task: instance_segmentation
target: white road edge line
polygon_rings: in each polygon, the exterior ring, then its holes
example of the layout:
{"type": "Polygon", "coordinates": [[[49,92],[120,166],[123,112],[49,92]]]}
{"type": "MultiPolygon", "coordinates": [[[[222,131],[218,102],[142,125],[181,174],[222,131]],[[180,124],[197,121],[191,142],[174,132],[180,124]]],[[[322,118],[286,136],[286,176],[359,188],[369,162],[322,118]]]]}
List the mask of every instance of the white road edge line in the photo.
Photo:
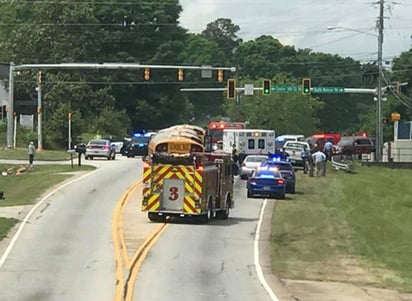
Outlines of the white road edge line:
{"type": "Polygon", "coordinates": [[[267,199],[265,197],[263,204],[262,204],[257,227],[254,240],[254,261],[256,269],[256,270],[259,280],[269,295],[272,301],[279,301],[279,300],[266,281],[259,261],[259,243],[260,235],[261,223],[262,225],[264,211],[267,203],[267,199]]]}
{"type": "Polygon", "coordinates": [[[99,169],[95,169],[95,170],[91,172],[79,177],[72,180],[58,187],[49,193],[33,206],[24,219],[20,224],[20,225],[17,231],[11,240],[4,253],[0,259],[0,269],[2,268],[4,264],[12,250],[24,227],[31,216],[40,205],[51,196],[60,190],[69,185],[95,173],[99,169]]]}

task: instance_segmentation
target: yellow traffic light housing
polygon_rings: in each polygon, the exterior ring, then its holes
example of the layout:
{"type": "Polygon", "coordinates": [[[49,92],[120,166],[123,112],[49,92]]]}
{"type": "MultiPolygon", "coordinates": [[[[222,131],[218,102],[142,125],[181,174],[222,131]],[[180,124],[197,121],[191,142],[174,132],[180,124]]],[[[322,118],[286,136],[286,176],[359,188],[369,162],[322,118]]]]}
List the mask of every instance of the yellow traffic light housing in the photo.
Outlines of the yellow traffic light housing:
{"type": "Polygon", "coordinates": [[[218,69],[217,74],[217,80],[218,82],[222,82],[224,78],[224,73],[222,69],[218,69]]]}
{"type": "Polygon", "coordinates": [[[145,68],[144,71],[144,80],[148,81],[149,79],[150,81],[150,68],[145,68]]]}
{"type": "Polygon", "coordinates": [[[183,81],[184,79],[184,72],[182,68],[179,68],[178,70],[178,74],[177,78],[178,76],[178,81],[183,81]]]}
{"type": "Polygon", "coordinates": [[[302,81],[302,94],[306,95],[310,95],[311,93],[311,79],[309,78],[303,78],[302,81]]]}
{"type": "Polygon", "coordinates": [[[271,80],[269,79],[264,79],[263,82],[263,89],[262,91],[263,95],[270,95],[271,93],[271,80]]]}
{"type": "Polygon", "coordinates": [[[37,73],[37,81],[39,87],[42,83],[42,71],[39,70],[37,73]]]}
{"type": "Polygon", "coordinates": [[[228,79],[227,82],[227,99],[235,99],[236,95],[236,80],[234,79],[228,79]]]}

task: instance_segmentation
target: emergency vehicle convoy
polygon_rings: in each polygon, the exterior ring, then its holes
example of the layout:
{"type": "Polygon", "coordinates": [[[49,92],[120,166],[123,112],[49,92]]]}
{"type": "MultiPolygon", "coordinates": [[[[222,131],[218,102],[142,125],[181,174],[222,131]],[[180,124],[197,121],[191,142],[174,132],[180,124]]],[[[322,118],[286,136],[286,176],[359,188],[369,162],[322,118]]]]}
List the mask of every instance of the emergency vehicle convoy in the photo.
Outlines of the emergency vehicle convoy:
{"type": "Polygon", "coordinates": [[[204,133],[197,128],[191,129],[189,125],[172,127],[162,130],[152,138],[149,144],[149,155],[144,163],[143,172],[143,186],[142,211],[148,212],[148,218],[153,221],[163,221],[168,217],[197,217],[204,222],[208,222],[215,217],[225,219],[229,218],[229,210],[234,207],[233,196],[232,156],[221,151],[211,152],[204,152],[204,133]]]}

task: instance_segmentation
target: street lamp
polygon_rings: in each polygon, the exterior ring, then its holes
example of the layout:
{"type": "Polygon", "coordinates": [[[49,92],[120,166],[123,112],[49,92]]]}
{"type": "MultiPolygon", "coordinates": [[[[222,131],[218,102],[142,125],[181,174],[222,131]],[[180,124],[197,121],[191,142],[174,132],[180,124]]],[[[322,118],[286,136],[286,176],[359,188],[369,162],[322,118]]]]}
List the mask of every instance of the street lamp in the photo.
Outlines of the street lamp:
{"type": "MultiPolygon", "coordinates": [[[[343,27],[337,26],[328,26],[328,30],[341,30],[357,32],[363,34],[370,35],[378,39],[378,76],[377,99],[377,103],[376,130],[376,161],[382,161],[383,141],[382,108],[383,107],[382,102],[382,70],[383,72],[382,63],[382,56],[383,34],[383,17],[381,17],[378,23],[379,27],[379,35],[357,29],[343,27]]],[[[381,10],[381,16],[383,14],[381,10]]]]}

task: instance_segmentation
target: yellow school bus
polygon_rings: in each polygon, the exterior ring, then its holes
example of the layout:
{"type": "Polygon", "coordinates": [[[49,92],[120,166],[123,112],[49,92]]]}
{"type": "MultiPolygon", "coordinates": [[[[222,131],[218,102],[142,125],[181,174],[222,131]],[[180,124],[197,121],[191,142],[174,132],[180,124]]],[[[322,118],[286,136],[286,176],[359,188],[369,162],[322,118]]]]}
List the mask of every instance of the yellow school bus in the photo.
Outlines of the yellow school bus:
{"type": "Polygon", "coordinates": [[[198,136],[196,132],[188,129],[167,129],[159,131],[155,136],[153,136],[149,143],[148,150],[149,156],[154,153],[175,154],[187,154],[195,152],[204,152],[203,138],[198,136]]]}

